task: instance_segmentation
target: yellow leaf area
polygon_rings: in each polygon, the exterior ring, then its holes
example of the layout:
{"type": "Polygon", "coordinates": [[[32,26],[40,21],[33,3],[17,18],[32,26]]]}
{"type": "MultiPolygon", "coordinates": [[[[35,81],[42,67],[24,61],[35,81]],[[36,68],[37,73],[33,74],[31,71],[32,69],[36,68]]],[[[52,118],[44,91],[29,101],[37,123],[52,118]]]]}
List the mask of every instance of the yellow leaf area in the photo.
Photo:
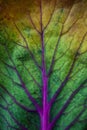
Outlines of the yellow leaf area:
{"type": "MultiPolygon", "coordinates": [[[[42,19],[43,29],[48,23],[48,25],[45,31],[45,39],[49,39],[51,36],[47,35],[50,33],[48,32],[54,30],[56,31],[53,36],[54,37],[58,37],[56,32],[60,32],[61,28],[63,27],[62,35],[62,39],[64,46],[68,45],[71,39],[73,44],[71,46],[71,50],[73,50],[75,51],[78,47],[87,30],[87,0],[42,0],[42,19]],[[56,28],[55,30],[54,28],[54,23],[56,28]]],[[[33,45],[33,39],[35,40],[37,44],[40,43],[40,37],[35,29],[36,28],[40,33],[41,31],[41,8],[40,3],[41,5],[41,0],[9,0],[3,1],[5,0],[0,0],[0,17],[1,23],[3,21],[7,23],[8,27],[11,28],[11,32],[15,32],[20,40],[21,42],[19,43],[24,44],[23,39],[15,26],[15,23],[17,26],[26,38],[26,40],[30,42],[32,47],[33,45]],[[32,23],[33,20],[33,25],[32,23]]],[[[82,53],[87,50],[87,41],[86,43],[87,37],[85,37],[81,48],[80,50],[81,52],[82,53]]]]}

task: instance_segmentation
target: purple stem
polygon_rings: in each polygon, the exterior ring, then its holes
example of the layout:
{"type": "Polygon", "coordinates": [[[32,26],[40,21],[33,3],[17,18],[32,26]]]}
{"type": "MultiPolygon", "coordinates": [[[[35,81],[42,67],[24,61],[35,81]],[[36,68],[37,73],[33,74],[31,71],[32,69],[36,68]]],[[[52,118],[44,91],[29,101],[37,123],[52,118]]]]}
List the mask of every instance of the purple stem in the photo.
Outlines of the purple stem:
{"type": "Polygon", "coordinates": [[[46,69],[45,54],[45,49],[44,44],[45,46],[44,41],[44,35],[43,26],[42,15],[43,17],[42,12],[42,0],[41,0],[40,7],[40,18],[41,32],[41,39],[42,53],[42,85],[43,83],[42,88],[42,106],[43,104],[42,109],[42,114],[40,118],[41,118],[41,130],[48,130],[49,116],[48,102],[47,98],[48,92],[48,78],[46,74],[46,69]]]}
{"type": "Polygon", "coordinates": [[[43,84],[42,89],[42,94],[43,102],[42,100],[43,106],[43,114],[41,118],[43,119],[41,119],[41,123],[42,127],[41,130],[47,130],[48,122],[49,122],[48,119],[49,114],[48,107],[47,95],[48,91],[48,78],[46,74],[45,60],[44,57],[44,45],[43,36],[43,32],[41,36],[42,44],[42,80],[43,84]]]}

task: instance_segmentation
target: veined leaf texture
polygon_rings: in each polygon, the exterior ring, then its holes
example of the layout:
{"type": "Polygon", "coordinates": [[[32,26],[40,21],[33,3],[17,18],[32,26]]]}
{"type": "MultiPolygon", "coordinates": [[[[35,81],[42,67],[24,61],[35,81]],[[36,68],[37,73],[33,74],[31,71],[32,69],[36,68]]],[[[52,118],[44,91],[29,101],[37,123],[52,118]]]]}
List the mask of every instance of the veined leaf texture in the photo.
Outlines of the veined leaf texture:
{"type": "Polygon", "coordinates": [[[0,130],[63,130],[87,130],[87,0],[0,0],[0,130]]]}

